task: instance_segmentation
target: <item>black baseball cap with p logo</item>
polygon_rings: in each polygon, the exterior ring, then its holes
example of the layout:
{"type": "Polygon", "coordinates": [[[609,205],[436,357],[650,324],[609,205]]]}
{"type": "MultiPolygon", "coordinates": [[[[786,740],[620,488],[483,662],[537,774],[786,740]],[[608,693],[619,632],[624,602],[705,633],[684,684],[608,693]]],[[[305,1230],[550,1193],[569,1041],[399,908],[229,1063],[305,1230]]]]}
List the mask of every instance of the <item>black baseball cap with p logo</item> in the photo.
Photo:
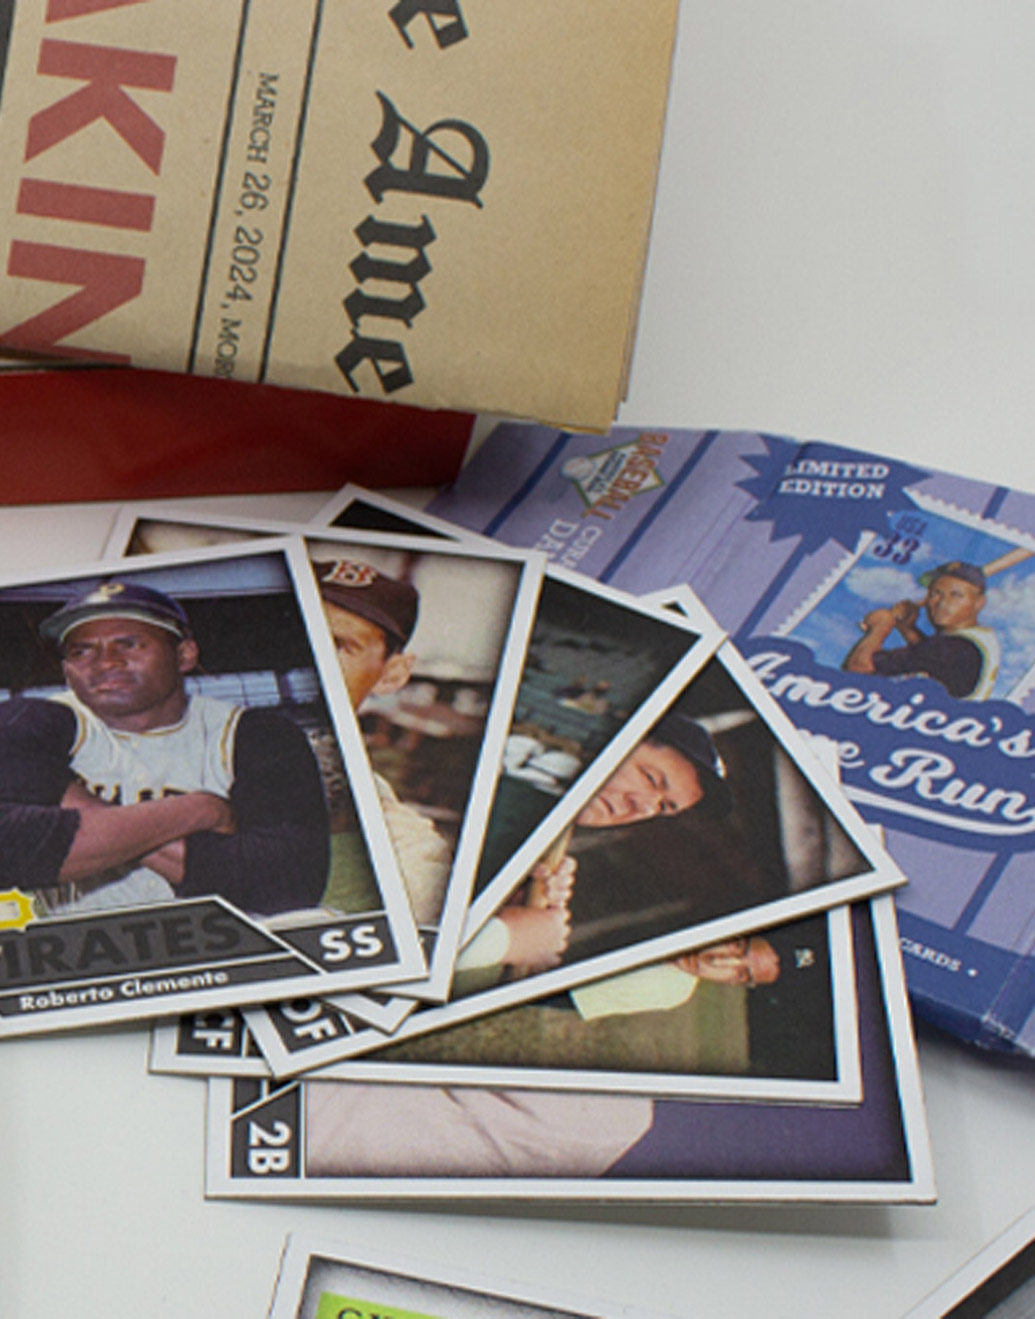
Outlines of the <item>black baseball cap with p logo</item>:
{"type": "Polygon", "coordinates": [[[109,618],[123,618],[146,622],[169,631],[181,640],[193,635],[189,620],[180,604],[170,596],[153,588],[131,581],[113,579],[95,586],[73,598],[41,623],[39,630],[42,637],[58,646],[62,644],[70,631],[81,624],[94,619],[109,618]]]}

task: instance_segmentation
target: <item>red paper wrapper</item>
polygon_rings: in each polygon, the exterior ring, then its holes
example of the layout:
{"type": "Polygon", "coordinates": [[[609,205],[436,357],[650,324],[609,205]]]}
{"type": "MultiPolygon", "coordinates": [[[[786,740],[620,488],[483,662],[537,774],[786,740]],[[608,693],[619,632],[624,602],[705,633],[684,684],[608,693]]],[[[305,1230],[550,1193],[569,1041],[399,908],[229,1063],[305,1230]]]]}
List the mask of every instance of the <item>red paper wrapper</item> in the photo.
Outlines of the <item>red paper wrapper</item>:
{"type": "Polygon", "coordinates": [[[10,504],[125,499],[299,490],[332,490],[351,480],[369,486],[437,485],[454,477],[468,442],[473,418],[467,413],[423,410],[314,392],[138,370],[65,370],[12,373],[0,376],[0,436],[3,448],[2,502],[10,504]]]}

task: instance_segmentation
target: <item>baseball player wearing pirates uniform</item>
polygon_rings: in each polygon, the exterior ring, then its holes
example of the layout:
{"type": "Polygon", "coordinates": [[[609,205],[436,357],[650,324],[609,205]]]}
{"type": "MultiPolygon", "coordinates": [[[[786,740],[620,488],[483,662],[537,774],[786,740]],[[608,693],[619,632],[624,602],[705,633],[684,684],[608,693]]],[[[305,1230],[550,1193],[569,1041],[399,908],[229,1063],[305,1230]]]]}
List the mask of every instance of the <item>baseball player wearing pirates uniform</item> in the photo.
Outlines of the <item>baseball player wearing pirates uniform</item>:
{"type": "MultiPolygon", "coordinates": [[[[101,702],[72,689],[49,699],[17,698],[0,705],[0,860],[8,882],[27,890],[46,890],[51,909],[85,911],[218,894],[249,913],[265,915],[317,905],[326,884],[329,853],[328,820],[318,766],[304,733],[277,711],[236,706],[182,690],[172,694],[176,719],[137,731],[105,720],[101,702]],[[227,801],[233,819],[231,828],[193,828],[183,836],[182,871],[174,882],[133,857],[70,883],[60,876],[88,809],[114,808],[152,801],[187,800],[191,793],[227,801]]],[[[42,634],[61,648],[71,687],[69,649],[81,624],[108,619],[124,620],[127,630],[139,623],[172,635],[174,645],[191,636],[187,616],[172,598],[135,583],[112,582],[85,594],[44,621],[42,634]]],[[[108,682],[118,697],[119,678],[108,682]]],[[[158,851],[144,846],[142,856],[158,851]]]]}
{"type": "Polygon", "coordinates": [[[937,633],[905,647],[879,652],[874,657],[875,672],[888,676],[925,675],[937,680],[953,695],[962,699],[985,700],[991,696],[1000,664],[1000,647],[995,632],[989,627],[974,626],[947,633],[937,633]]]}
{"type": "Polygon", "coordinates": [[[999,641],[993,629],[978,623],[978,614],[985,604],[986,576],[981,567],[956,560],[944,564],[920,580],[928,587],[924,606],[934,630],[933,634],[924,633],[915,625],[920,606],[905,600],[895,606],[871,611],[862,622],[865,635],[849,652],[842,667],[849,672],[870,672],[889,677],[928,676],[941,684],[954,698],[984,701],[992,696],[1001,660],[999,641]],[[884,650],[885,642],[897,628],[908,644],[884,650]]]}

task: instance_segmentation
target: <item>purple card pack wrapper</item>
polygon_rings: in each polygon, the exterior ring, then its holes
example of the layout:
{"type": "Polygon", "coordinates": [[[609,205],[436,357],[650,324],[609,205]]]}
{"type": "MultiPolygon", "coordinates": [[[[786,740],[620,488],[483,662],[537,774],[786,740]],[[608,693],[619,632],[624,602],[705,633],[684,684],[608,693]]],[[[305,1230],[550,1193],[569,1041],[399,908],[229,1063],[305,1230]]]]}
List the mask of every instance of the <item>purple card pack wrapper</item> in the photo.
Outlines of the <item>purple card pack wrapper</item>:
{"type": "Polygon", "coordinates": [[[802,732],[837,743],[842,786],[868,823],[881,829],[889,851],[911,881],[896,897],[910,996],[919,1015],[975,1045],[1035,1056],[1035,778],[1035,496],[866,453],[750,432],[615,429],[608,438],[506,423],[496,428],[453,486],[432,503],[431,512],[507,543],[544,549],[556,562],[638,595],[689,583],[730,634],[764,684],[802,732]]]}

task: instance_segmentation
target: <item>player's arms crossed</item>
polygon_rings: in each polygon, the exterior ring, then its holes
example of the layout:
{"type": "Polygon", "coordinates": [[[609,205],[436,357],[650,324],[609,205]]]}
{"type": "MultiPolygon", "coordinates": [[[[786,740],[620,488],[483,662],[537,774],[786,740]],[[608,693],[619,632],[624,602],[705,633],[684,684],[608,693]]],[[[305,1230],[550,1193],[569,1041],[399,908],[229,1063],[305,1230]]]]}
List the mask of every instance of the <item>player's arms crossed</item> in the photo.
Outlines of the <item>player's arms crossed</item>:
{"type": "Polygon", "coordinates": [[[0,871],[4,885],[32,889],[54,885],[78,827],[78,812],[60,807],[61,798],[72,778],[68,760],[76,723],[71,713],[45,701],[16,699],[0,703],[0,871]]]}
{"type": "Polygon", "coordinates": [[[219,895],[251,912],[267,914],[316,904],[322,895],[328,870],[329,828],[319,769],[304,733],[277,712],[247,710],[239,722],[233,756],[234,779],[229,802],[209,793],[186,793],[120,807],[74,805],[73,776],[69,762],[76,735],[76,717],[65,705],[45,700],[17,699],[0,703],[0,874],[5,884],[31,889],[45,888],[139,858],[175,885],[179,896],[219,895]]]}
{"type": "MultiPolygon", "coordinates": [[[[88,878],[170,845],[164,868],[159,864],[152,866],[172,883],[177,882],[175,856],[182,851],[186,835],[211,830],[229,831],[233,824],[229,803],[216,795],[205,792],[191,792],[128,805],[112,806],[95,799],[74,781],[63,795],[62,806],[78,811],[79,824],[58,875],[59,882],[71,882],[88,878]]],[[[180,879],[183,868],[181,859],[179,867],[180,879]]]]}
{"type": "Polygon", "coordinates": [[[76,719],[67,707],[46,700],[16,699],[0,704],[0,870],[6,883],[34,889],[85,878],[132,860],[192,831],[229,827],[231,817],[229,804],[212,794],[200,793],[118,807],[104,806],[76,785],[69,763],[76,734],[76,719]]]}

